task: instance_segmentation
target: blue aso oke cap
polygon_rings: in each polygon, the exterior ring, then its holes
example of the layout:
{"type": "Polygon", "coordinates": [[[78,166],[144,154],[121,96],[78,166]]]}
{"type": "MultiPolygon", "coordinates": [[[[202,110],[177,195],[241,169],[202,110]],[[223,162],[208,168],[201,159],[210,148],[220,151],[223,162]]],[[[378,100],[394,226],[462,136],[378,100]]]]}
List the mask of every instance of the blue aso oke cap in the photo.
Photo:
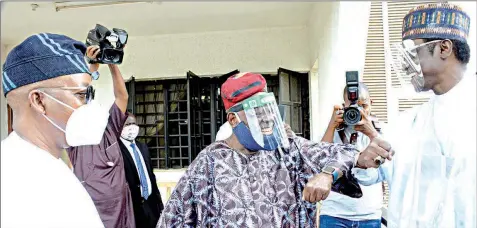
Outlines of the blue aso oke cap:
{"type": "Polygon", "coordinates": [[[22,86],[49,79],[61,76],[82,73],[91,74],[84,58],[86,47],[83,43],[63,35],[44,33],[31,36],[14,48],[9,53],[3,66],[2,82],[5,97],[11,91],[22,86]]]}
{"type": "Polygon", "coordinates": [[[458,6],[446,3],[433,3],[419,6],[409,11],[403,20],[402,37],[403,40],[412,39],[454,39],[466,42],[469,33],[470,25],[470,17],[458,6]]]}

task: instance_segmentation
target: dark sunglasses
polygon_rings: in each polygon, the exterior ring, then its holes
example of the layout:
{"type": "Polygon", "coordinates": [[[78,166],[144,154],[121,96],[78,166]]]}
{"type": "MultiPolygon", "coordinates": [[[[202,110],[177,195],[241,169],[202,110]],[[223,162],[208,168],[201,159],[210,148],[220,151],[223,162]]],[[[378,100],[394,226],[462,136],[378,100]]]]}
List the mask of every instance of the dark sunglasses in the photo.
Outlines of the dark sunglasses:
{"type": "Polygon", "coordinates": [[[86,90],[85,91],[81,91],[74,94],[77,97],[82,101],[84,100],[84,103],[88,104],[89,103],[93,100],[94,100],[95,94],[95,90],[92,85],[90,85],[86,87],[47,87],[46,89],[54,89],[73,90],[83,90],[86,88],[86,90]]]}

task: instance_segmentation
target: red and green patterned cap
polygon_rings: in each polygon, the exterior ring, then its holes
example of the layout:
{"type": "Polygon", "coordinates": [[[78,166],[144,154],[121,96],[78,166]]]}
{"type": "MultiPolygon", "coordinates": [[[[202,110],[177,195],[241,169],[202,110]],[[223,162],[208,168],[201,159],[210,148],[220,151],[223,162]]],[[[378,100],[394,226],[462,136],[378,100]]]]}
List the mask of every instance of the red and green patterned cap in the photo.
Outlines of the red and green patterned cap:
{"type": "Polygon", "coordinates": [[[229,110],[233,106],[238,103],[248,98],[257,93],[266,91],[266,80],[262,75],[254,73],[247,72],[237,74],[230,77],[222,84],[221,89],[221,94],[224,105],[225,110],[229,110]]]}

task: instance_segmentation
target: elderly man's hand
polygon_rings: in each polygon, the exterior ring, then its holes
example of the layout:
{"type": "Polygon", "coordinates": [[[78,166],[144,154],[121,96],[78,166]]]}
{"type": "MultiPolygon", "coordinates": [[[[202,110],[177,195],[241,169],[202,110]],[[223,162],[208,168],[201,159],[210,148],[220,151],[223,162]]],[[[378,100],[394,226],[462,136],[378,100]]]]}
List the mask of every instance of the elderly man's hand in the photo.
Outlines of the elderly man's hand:
{"type": "Polygon", "coordinates": [[[384,164],[385,159],[391,160],[394,153],[390,144],[384,140],[376,136],[371,142],[365,150],[360,153],[357,162],[356,167],[365,169],[368,168],[378,168],[383,162],[384,164]]]}
{"type": "Polygon", "coordinates": [[[310,179],[306,185],[303,192],[303,199],[312,203],[315,203],[322,200],[325,200],[328,196],[331,190],[333,179],[332,175],[325,173],[319,173],[310,179]]]}

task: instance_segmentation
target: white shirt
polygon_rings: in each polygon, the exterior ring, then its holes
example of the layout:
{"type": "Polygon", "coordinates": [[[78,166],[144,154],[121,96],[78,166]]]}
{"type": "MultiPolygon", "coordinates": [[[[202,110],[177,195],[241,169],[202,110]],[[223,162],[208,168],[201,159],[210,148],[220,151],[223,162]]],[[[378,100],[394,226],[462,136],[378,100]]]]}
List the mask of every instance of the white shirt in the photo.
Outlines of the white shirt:
{"type": "Polygon", "coordinates": [[[78,179],[62,160],[56,158],[46,151],[24,140],[13,131],[6,139],[1,142],[1,228],[8,228],[38,227],[57,228],[71,227],[86,228],[100,228],[104,227],[99,215],[91,198],[78,179]]]}
{"type": "MultiPolygon", "coordinates": [[[[124,144],[130,153],[134,161],[135,166],[138,173],[139,180],[140,179],[139,175],[139,171],[137,165],[136,156],[135,158],[134,152],[131,146],[131,143],[134,143],[137,151],[139,155],[141,164],[143,168],[147,182],[148,188],[148,195],[151,195],[152,191],[152,187],[151,183],[146,166],[144,160],[143,156],[140,150],[137,146],[135,141],[131,142],[126,140],[121,137],[120,138],[121,140],[124,144]]],[[[141,193],[143,192],[141,184],[140,187],[141,193]]]]}
{"type": "Polygon", "coordinates": [[[360,181],[367,184],[381,181],[386,179],[390,185],[390,195],[388,211],[388,228],[401,227],[442,227],[473,228],[477,227],[476,216],[476,158],[477,150],[475,140],[477,136],[476,132],[476,75],[471,73],[444,95],[435,96],[423,105],[401,115],[396,127],[389,128],[393,135],[386,134],[396,152],[392,162],[387,162],[387,166],[381,166],[374,178],[368,178],[364,181],[360,181]]]}
{"type": "MultiPolygon", "coordinates": [[[[324,200],[320,211],[320,215],[326,215],[345,219],[353,221],[372,220],[381,219],[383,198],[382,183],[377,183],[369,186],[360,185],[363,195],[361,198],[352,198],[335,192],[331,192],[326,200],[324,200]]],[[[358,136],[357,137],[356,146],[358,150],[362,151],[369,145],[370,141],[369,137],[360,132],[357,132],[358,136]]],[[[335,130],[333,142],[336,143],[343,143],[337,131],[335,130]]],[[[351,134],[355,131],[348,128],[345,131],[345,136],[349,141],[351,134]]],[[[361,175],[366,175],[366,172],[370,172],[371,169],[361,171],[361,175]]],[[[356,168],[351,170],[355,172],[356,168]]]]}

